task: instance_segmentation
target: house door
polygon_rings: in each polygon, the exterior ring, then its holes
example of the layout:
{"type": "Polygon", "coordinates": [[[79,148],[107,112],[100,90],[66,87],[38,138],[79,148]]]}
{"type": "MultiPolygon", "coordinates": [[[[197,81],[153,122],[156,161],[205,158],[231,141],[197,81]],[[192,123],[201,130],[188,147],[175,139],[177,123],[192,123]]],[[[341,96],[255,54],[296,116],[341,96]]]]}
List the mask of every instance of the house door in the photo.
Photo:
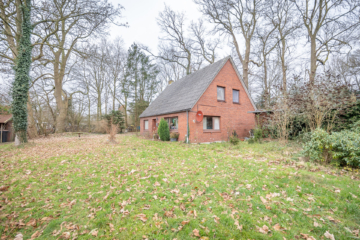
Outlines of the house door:
{"type": "Polygon", "coordinates": [[[152,122],[152,128],[153,132],[157,132],[156,119],[153,119],[152,122]]]}

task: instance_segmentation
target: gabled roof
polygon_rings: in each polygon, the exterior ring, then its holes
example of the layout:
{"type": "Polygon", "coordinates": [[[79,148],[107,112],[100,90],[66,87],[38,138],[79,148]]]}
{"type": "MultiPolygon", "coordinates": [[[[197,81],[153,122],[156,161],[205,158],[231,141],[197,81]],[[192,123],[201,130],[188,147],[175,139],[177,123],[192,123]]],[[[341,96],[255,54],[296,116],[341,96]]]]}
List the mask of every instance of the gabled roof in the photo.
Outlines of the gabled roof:
{"type": "Polygon", "coordinates": [[[5,124],[10,120],[12,119],[12,114],[8,114],[4,115],[0,115],[0,123],[4,123],[5,124]]]}
{"type": "Polygon", "coordinates": [[[208,66],[182,78],[167,86],[164,90],[150,105],[139,117],[147,117],[179,112],[183,112],[192,109],[200,98],[228,60],[231,62],[255,110],[256,107],[252,100],[250,95],[247,90],[230,55],[208,66]]]}

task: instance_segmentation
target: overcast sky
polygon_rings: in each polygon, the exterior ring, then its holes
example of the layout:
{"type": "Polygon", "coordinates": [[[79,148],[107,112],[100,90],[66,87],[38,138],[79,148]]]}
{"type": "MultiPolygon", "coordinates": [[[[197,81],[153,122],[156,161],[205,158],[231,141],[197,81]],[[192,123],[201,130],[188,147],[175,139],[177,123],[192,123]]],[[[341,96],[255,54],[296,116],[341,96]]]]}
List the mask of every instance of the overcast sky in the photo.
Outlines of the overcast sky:
{"type": "MultiPolygon", "coordinates": [[[[157,24],[158,13],[164,10],[165,4],[169,6],[172,10],[185,13],[187,18],[187,24],[192,20],[196,21],[200,18],[203,18],[202,14],[198,11],[198,6],[191,0],[131,0],[124,1],[118,0],[108,0],[115,4],[121,4],[125,9],[123,12],[123,22],[128,22],[129,28],[113,26],[109,32],[112,38],[119,36],[125,41],[125,48],[128,49],[134,42],[143,44],[149,47],[153,52],[157,52],[158,38],[160,34],[160,30],[157,24]]],[[[229,49],[224,48],[224,54],[218,54],[222,57],[230,54],[229,49]]],[[[212,25],[208,24],[210,29],[212,25]]]]}

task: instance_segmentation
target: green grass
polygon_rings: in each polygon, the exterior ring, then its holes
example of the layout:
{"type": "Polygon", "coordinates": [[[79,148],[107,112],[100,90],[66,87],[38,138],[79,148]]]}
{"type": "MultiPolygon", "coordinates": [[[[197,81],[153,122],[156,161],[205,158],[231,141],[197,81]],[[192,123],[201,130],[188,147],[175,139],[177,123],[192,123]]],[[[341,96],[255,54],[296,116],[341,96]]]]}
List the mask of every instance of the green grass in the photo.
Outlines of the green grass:
{"type": "Polygon", "coordinates": [[[66,239],[66,235],[80,239],[93,239],[101,237],[105,239],[200,239],[248,239],[291,239],[300,238],[306,234],[317,239],[324,238],[324,234],[327,230],[338,239],[355,239],[359,236],[351,232],[360,228],[360,187],[359,174],[355,172],[346,173],[340,169],[297,162],[299,147],[295,144],[287,145],[276,142],[257,144],[248,144],[242,141],[237,147],[226,144],[192,145],[144,140],[135,136],[123,135],[116,137],[119,144],[113,145],[106,144],[106,135],[87,135],[79,139],[75,136],[43,139],[16,149],[11,145],[0,145],[0,186],[11,186],[8,190],[0,194],[0,236],[6,239],[13,239],[17,233],[22,233],[26,240],[38,231],[38,239],[57,239],[61,236],[66,239]],[[265,224],[269,229],[268,233],[258,232],[265,224]],[[281,228],[278,232],[273,228],[277,223],[281,228]],[[265,198],[269,193],[276,193],[273,197],[265,198]],[[314,221],[320,225],[315,228],[314,221]],[[43,218],[50,217],[50,221],[43,218]]]}

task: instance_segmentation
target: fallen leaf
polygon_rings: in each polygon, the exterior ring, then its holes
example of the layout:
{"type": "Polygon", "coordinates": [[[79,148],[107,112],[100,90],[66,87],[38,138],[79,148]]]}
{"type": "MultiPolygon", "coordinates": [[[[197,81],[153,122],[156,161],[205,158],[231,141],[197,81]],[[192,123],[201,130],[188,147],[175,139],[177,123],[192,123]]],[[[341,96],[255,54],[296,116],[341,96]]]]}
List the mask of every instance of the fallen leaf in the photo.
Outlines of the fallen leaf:
{"type": "Polygon", "coordinates": [[[269,228],[265,225],[262,226],[264,227],[259,228],[261,227],[256,226],[257,230],[261,233],[266,234],[269,232],[269,228]]]}
{"type": "Polygon", "coordinates": [[[334,240],[335,240],[335,238],[333,234],[330,234],[327,230],[324,234],[324,235],[327,239],[334,240]]]}
{"type": "Polygon", "coordinates": [[[219,223],[220,218],[215,215],[212,217],[214,217],[214,221],[217,223],[219,223]]]}
{"type": "Polygon", "coordinates": [[[182,221],[181,223],[183,226],[189,223],[191,221],[189,220],[187,221],[182,221]]]}
{"type": "Polygon", "coordinates": [[[0,189],[1,192],[7,191],[8,190],[10,186],[1,186],[0,189]]]}
{"type": "Polygon", "coordinates": [[[265,204],[267,203],[267,200],[261,196],[260,197],[261,201],[265,204]]]}
{"type": "Polygon", "coordinates": [[[53,219],[52,217],[44,217],[40,220],[43,221],[49,221],[53,219]]]}
{"type": "Polygon", "coordinates": [[[139,219],[140,220],[143,222],[146,222],[147,220],[146,215],[144,214],[138,214],[137,216],[139,219]]]}
{"type": "Polygon", "coordinates": [[[243,227],[242,225],[239,225],[239,221],[237,220],[236,219],[234,224],[237,228],[237,229],[241,231],[243,227]]]}
{"type": "Polygon", "coordinates": [[[26,225],[26,226],[30,226],[35,227],[37,226],[36,219],[32,218],[31,218],[27,224],[26,225]]]}
{"type": "Polygon", "coordinates": [[[200,237],[199,232],[199,230],[195,229],[193,231],[194,236],[199,237],[200,237]]]}
{"type": "Polygon", "coordinates": [[[109,223],[110,231],[110,233],[114,231],[115,231],[114,226],[112,223],[109,223]]]}
{"type": "Polygon", "coordinates": [[[23,235],[20,233],[19,233],[15,236],[14,240],[23,240],[23,235]]]}
{"type": "Polygon", "coordinates": [[[279,231],[285,229],[281,227],[279,223],[278,223],[274,225],[273,228],[274,230],[279,231]]]}
{"type": "Polygon", "coordinates": [[[302,239],[311,240],[317,240],[312,236],[310,236],[307,234],[300,233],[300,234],[302,237],[301,236],[302,239]]]}
{"type": "Polygon", "coordinates": [[[40,236],[41,234],[41,232],[40,231],[36,231],[35,233],[31,235],[31,239],[34,239],[40,236]]]}
{"type": "Polygon", "coordinates": [[[61,239],[70,239],[71,235],[70,236],[70,232],[63,232],[60,236],[61,239]]]}
{"type": "Polygon", "coordinates": [[[97,237],[98,231],[97,229],[93,229],[90,233],[91,235],[97,237]]]}

